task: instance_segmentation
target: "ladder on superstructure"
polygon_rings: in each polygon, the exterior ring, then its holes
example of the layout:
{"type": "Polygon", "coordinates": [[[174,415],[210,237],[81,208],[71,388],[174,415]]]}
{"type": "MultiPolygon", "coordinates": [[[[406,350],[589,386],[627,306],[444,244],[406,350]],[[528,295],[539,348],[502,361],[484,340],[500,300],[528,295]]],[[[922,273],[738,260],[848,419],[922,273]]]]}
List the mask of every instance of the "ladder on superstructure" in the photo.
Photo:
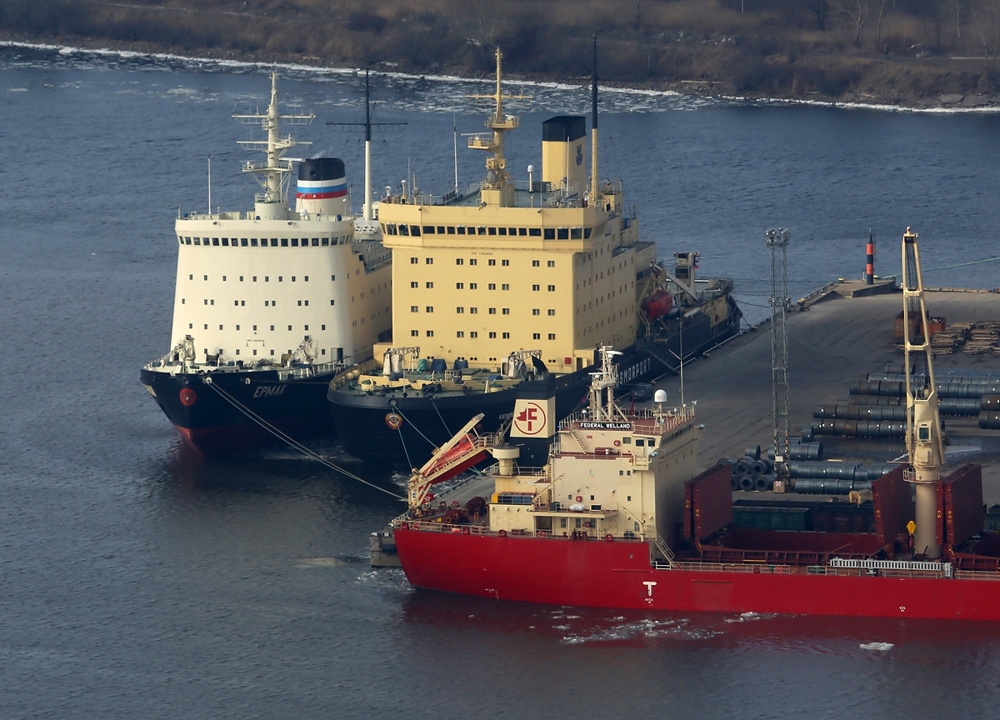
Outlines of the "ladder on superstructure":
{"type": "Polygon", "coordinates": [[[789,304],[787,281],[786,249],[790,239],[789,230],[778,228],[766,231],[766,243],[771,253],[771,291],[770,296],[771,320],[773,431],[773,443],[776,480],[788,479],[789,439],[789,392],[788,369],[788,346],[786,317],[789,304]]]}

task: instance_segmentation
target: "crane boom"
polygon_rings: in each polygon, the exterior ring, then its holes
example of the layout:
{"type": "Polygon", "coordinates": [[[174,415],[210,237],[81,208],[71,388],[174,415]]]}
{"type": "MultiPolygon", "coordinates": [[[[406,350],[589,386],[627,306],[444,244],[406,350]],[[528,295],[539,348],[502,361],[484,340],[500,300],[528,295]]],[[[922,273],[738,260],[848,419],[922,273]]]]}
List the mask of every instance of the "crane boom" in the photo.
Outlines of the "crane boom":
{"type": "Polygon", "coordinates": [[[907,425],[906,439],[910,466],[904,473],[904,479],[915,484],[916,494],[914,552],[930,560],[941,557],[941,547],[937,542],[937,485],[945,457],[938,405],[938,397],[934,373],[918,246],[918,235],[908,227],[902,239],[903,316],[904,336],[904,366],[906,371],[907,425]],[[926,368],[926,384],[916,387],[913,363],[918,360],[922,351],[926,368]],[[910,318],[913,312],[919,312],[919,323],[911,327],[910,318]],[[920,328],[920,338],[913,337],[916,327],[920,328]]]}

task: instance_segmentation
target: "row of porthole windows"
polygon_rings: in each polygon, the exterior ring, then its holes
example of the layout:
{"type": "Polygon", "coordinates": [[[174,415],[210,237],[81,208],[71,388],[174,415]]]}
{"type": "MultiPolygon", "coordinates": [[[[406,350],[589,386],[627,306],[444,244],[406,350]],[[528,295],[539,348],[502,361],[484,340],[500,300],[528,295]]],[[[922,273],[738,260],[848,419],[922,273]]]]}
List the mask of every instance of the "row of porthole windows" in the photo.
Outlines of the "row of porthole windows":
{"type": "MultiPolygon", "coordinates": [[[[274,300],[264,300],[264,307],[276,307],[278,301],[274,300]]],[[[234,300],[234,307],[245,307],[246,303],[245,300],[234,300]]],[[[301,307],[305,306],[309,306],[309,300],[297,300],[297,306],[301,307]]],[[[214,299],[203,299],[203,304],[206,305],[214,306],[214,299]]],[[[181,299],[182,304],[186,304],[186,297],[181,299]]],[[[331,300],[331,305],[334,305],[334,300],[331,300]]]]}
{"type": "MultiPolygon", "coordinates": [[[[285,276],[277,276],[277,282],[283,282],[285,276]]],[[[290,276],[290,282],[296,282],[298,276],[290,276]]],[[[209,275],[203,275],[203,281],[209,281],[209,275]]],[[[309,276],[303,276],[303,282],[309,282],[309,276]]],[[[264,282],[269,282],[270,276],[264,276],[264,282]]],[[[227,281],[227,276],[223,275],[222,278],[223,283],[227,281]]],[[[244,276],[239,276],[239,282],[244,282],[244,276]]],[[[252,276],[252,282],[257,282],[257,276],[252,276]]],[[[193,280],[193,274],[189,274],[189,280],[193,280]]],[[[335,281],[335,275],[331,275],[331,281],[335,281]]]]}
{"type": "Polygon", "coordinates": [[[178,236],[179,244],[200,246],[247,247],[314,247],[336,245],[348,242],[351,236],[314,238],[259,238],[209,238],[178,236]]]}
{"type": "MultiPolygon", "coordinates": [[[[238,324],[234,326],[236,331],[240,331],[242,327],[238,324]]],[[[258,331],[258,325],[252,325],[252,331],[258,331]]],[[[224,325],[220,324],[217,328],[221,331],[224,331],[224,325]]],[[[270,331],[275,331],[275,325],[269,325],[270,331]]],[[[209,329],[208,323],[203,325],[204,331],[209,329]]],[[[288,332],[293,330],[292,324],[287,326],[288,332]]],[[[321,331],[326,331],[326,326],[324,323],[321,327],[321,331]]],[[[309,331],[309,325],[304,325],[304,330],[309,331]]],[[[189,329],[193,329],[193,323],[189,323],[189,329]]]]}
{"type": "MultiPolygon", "coordinates": [[[[240,355],[240,349],[235,349],[235,355],[238,356],[240,355]]],[[[326,355],[327,353],[324,347],[321,351],[321,355],[326,355]]],[[[257,349],[252,350],[252,355],[255,356],[257,355],[257,349]]],[[[275,355],[275,350],[271,349],[270,351],[270,355],[273,356],[275,355]]],[[[218,354],[223,355],[225,351],[220,348],[218,354]]],[[[208,352],[206,347],[204,351],[207,356],[208,352]]],[[[288,354],[291,354],[292,350],[287,350],[288,354]]]]}
{"type": "Polygon", "coordinates": [[[593,232],[592,228],[569,227],[557,228],[541,228],[477,226],[425,226],[388,223],[382,225],[384,235],[393,235],[419,237],[423,235],[493,236],[522,237],[541,237],[547,240],[589,239],[593,232]]]}

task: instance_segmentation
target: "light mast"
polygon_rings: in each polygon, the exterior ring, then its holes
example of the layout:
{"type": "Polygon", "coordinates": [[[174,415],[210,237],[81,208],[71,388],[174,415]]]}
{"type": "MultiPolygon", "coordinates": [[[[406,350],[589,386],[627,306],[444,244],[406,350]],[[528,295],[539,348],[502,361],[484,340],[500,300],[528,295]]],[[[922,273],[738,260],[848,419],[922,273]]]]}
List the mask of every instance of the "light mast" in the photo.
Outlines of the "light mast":
{"type": "Polygon", "coordinates": [[[291,148],[297,145],[308,145],[312,143],[301,141],[297,142],[290,136],[283,137],[279,135],[279,121],[286,121],[295,125],[303,125],[312,121],[315,117],[314,113],[281,115],[278,110],[277,95],[277,73],[272,71],[270,75],[271,81],[271,91],[270,102],[266,113],[234,114],[233,118],[244,124],[260,123],[262,128],[267,134],[267,141],[238,141],[240,145],[248,149],[260,150],[266,153],[266,162],[262,164],[247,161],[242,168],[245,172],[264,176],[257,179],[264,191],[263,195],[257,195],[255,208],[258,219],[282,219],[287,212],[285,190],[288,178],[293,166],[291,161],[284,158],[284,154],[291,148]]]}
{"type": "Polygon", "coordinates": [[[511,115],[504,115],[503,100],[514,100],[527,99],[531,96],[519,95],[503,95],[501,67],[502,53],[498,46],[495,52],[496,66],[496,92],[492,95],[470,95],[469,98],[475,100],[492,100],[496,106],[494,112],[486,121],[486,127],[492,131],[492,135],[477,134],[470,137],[468,143],[470,149],[484,150],[492,155],[486,159],[487,178],[482,184],[481,199],[483,205],[514,206],[514,186],[509,182],[504,151],[504,135],[519,126],[519,117],[511,115]]]}

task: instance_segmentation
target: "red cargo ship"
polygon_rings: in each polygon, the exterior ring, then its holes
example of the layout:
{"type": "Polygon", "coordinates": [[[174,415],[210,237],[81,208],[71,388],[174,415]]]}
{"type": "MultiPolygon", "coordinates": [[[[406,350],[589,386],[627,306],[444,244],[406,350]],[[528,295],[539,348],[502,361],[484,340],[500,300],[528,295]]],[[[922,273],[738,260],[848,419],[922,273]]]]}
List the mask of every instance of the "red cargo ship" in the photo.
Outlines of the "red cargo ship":
{"type": "Polygon", "coordinates": [[[593,378],[589,412],[564,419],[556,432],[546,424],[552,404],[526,400],[515,410],[509,445],[496,437],[479,437],[468,425],[410,480],[410,510],[391,525],[398,557],[408,579],[415,587],[507,600],[563,605],[663,610],[1000,620],[1000,536],[983,531],[981,472],[978,465],[964,465],[934,484],[937,511],[933,533],[941,552],[912,553],[912,520],[916,517],[907,468],[901,468],[873,482],[871,532],[773,531],[734,527],[729,468],[720,466],[698,474],[695,465],[700,434],[693,406],[667,410],[658,401],[653,411],[625,412],[613,403],[614,369],[607,352],[602,372],[593,378]],[[498,462],[487,471],[495,490],[489,498],[475,497],[464,505],[428,496],[429,487],[490,454],[498,462]],[[548,435],[552,444],[548,463],[542,468],[517,467],[518,443],[548,435]]]}

